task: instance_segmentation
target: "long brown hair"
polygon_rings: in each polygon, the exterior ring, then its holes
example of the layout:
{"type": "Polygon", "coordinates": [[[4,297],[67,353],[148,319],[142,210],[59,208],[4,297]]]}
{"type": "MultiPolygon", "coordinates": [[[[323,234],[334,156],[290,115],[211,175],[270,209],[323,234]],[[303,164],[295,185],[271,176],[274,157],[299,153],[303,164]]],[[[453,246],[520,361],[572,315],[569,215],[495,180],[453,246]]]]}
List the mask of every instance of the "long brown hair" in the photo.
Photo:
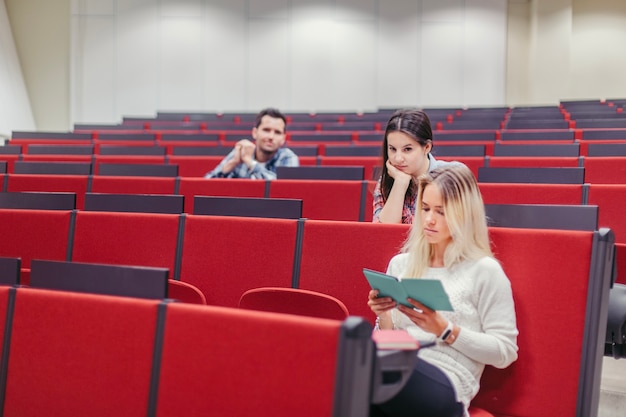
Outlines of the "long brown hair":
{"type": "MultiPolygon", "coordinates": [[[[390,132],[401,132],[406,134],[415,140],[419,146],[424,147],[432,143],[433,136],[429,118],[425,112],[415,109],[402,109],[394,112],[388,121],[382,146],[382,161],[381,184],[381,190],[384,202],[386,201],[395,180],[389,174],[386,165],[388,158],[388,136],[390,132]]],[[[416,184],[412,181],[411,185],[406,192],[405,199],[415,193],[417,188],[416,184]]]]}

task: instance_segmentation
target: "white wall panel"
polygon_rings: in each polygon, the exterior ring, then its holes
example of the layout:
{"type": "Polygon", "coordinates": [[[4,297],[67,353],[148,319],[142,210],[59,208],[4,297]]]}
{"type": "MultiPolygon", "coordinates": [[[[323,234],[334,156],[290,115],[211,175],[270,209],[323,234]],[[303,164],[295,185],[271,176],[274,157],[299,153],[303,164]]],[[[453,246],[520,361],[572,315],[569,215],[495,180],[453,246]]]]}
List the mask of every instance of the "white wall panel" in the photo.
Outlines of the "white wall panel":
{"type": "Polygon", "coordinates": [[[71,4],[71,14],[90,15],[114,15],[116,11],[115,4],[115,0],[73,0],[71,4]]]}
{"type": "Polygon", "coordinates": [[[196,18],[162,18],[160,30],[161,34],[160,42],[161,46],[159,65],[160,72],[159,83],[158,108],[165,111],[188,110],[200,109],[204,108],[205,87],[204,83],[205,65],[203,54],[206,49],[203,28],[203,20],[196,18]]]}
{"type": "Polygon", "coordinates": [[[290,25],[286,19],[258,19],[250,21],[249,32],[248,83],[248,98],[247,107],[260,109],[269,106],[281,108],[289,107],[290,56],[289,51],[291,46],[290,37],[290,25]]]}
{"type": "Polygon", "coordinates": [[[426,58],[422,63],[421,70],[420,89],[422,93],[421,100],[423,107],[440,107],[457,106],[463,102],[463,27],[456,23],[423,23],[422,28],[422,57],[426,58]]]}
{"type": "Polygon", "coordinates": [[[506,73],[506,57],[504,53],[494,53],[494,51],[506,51],[506,2],[499,0],[466,0],[467,7],[465,23],[463,52],[464,56],[463,69],[463,104],[467,106],[488,106],[494,103],[505,103],[506,73]]]}
{"type": "Polygon", "coordinates": [[[465,0],[422,0],[422,5],[423,15],[422,20],[426,22],[462,22],[464,15],[464,6],[465,0]]]}
{"type": "Polygon", "coordinates": [[[76,122],[93,121],[119,121],[123,115],[149,114],[169,110],[224,111],[254,111],[269,105],[292,111],[372,110],[379,107],[430,106],[448,106],[466,104],[501,105],[504,99],[506,9],[505,0],[116,0],[77,0],[72,5],[76,15],[72,43],[73,114],[76,122]]]}
{"type": "Polygon", "coordinates": [[[161,16],[168,17],[202,17],[204,10],[204,0],[160,0],[161,4],[161,16]]]}
{"type": "Polygon", "coordinates": [[[309,8],[310,14],[299,12],[294,14],[292,38],[293,46],[292,55],[292,77],[291,81],[292,99],[292,106],[299,111],[316,111],[321,108],[332,107],[332,96],[333,92],[331,86],[333,74],[332,50],[336,35],[335,22],[329,16],[325,16],[319,9],[309,8]],[[326,102],[324,106],[319,105],[326,102]]]}
{"type": "Polygon", "coordinates": [[[116,109],[120,117],[127,116],[154,116],[154,103],[158,103],[159,69],[159,20],[157,10],[154,6],[157,2],[156,0],[135,0],[118,11],[117,26],[118,39],[117,44],[116,101],[116,109]]]}
{"type": "Polygon", "coordinates": [[[332,69],[329,87],[331,93],[329,105],[323,107],[318,105],[317,109],[322,111],[325,107],[331,110],[355,110],[360,111],[376,109],[375,95],[376,77],[376,48],[375,25],[370,22],[355,22],[341,21],[335,24],[335,38],[333,44],[331,61],[332,69]]]}
{"type": "Polygon", "coordinates": [[[115,83],[117,42],[115,18],[106,16],[77,16],[71,36],[74,38],[73,49],[76,56],[73,62],[72,90],[76,98],[74,106],[74,123],[79,122],[114,123],[119,121],[119,115],[116,111],[114,103],[117,87],[115,83]]]}
{"type": "Polygon", "coordinates": [[[246,105],[248,96],[247,79],[248,71],[254,71],[255,64],[248,62],[248,30],[246,16],[246,0],[212,0],[207,7],[205,31],[203,35],[206,40],[206,49],[203,53],[206,71],[203,78],[206,86],[205,95],[205,108],[214,111],[239,111],[247,109],[246,105]]]}
{"type": "Polygon", "coordinates": [[[428,65],[428,58],[422,58],[420,37],[421,39],[419,8],[418,2],[407,0],[388,0],[379,3],[379,12],[376,67],[377,73],[376,94],[378,107],[393,108],[416,106],[420,103],[419,81],[421,77],[421,65],[428,65]]]}
{"type": "Polygon", "coordinates": [[[290,15],[290,0],[248,0],[248,17],[251,19],[267,18],[278,19],[289,19],[290,15]]]}
{"type": "Polygon", "coordinates": [[[34,130],[35,125],[27,92],[20,68],[18,57],[7,15],[4,2],[0,2],[0,122],[0,138],[9,136],[13,130],[34,130]]]}
{"type": "Polygon", "coordinates": [[[338,20],[367,20],[372,21],[377,19],[377,0],[336,0],[335,7],[335,18],[338,20]]]}

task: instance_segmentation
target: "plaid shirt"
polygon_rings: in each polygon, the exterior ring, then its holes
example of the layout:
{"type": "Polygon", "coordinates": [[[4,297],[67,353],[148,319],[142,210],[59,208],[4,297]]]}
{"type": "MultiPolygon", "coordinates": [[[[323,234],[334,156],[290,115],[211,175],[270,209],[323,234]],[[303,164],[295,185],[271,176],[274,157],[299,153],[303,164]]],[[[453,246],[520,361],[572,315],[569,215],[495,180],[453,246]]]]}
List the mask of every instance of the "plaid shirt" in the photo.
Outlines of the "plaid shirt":
{"type": "MultiPolygon", "coordinates": [[[[412,224],[415,215],[417,195],[415,194],[405,197],[402,212],[402,224],[412,224]]],[[[384,204],[383,196],[381,190],[381,179],[379,178],[373,194],[373,223],[380,223],[379,216],[384,204]]],[[[458,162],[449,162],[437,160],[429,153],[428,155],[429,163],[429,171],[447,164],[450,163],[460,163],[458,162]]]]}
{"type": "Polygon", "coordinates": [[[234,158],[234,150],[229,153],[218,165],[215,169],[205,175],[204,178],[245,178],[258,179],[273,180],[277,178],[276,173],[276,167],[281,166],[295,167],[299,166],[299,161],[298,157],[294,152],[287,148],[279,148],[272,158],[265,163],[257,163],[251,171],[246,164],[242,163],[226,175],[222,171],[223,166],[229,161],[234,158]]]}

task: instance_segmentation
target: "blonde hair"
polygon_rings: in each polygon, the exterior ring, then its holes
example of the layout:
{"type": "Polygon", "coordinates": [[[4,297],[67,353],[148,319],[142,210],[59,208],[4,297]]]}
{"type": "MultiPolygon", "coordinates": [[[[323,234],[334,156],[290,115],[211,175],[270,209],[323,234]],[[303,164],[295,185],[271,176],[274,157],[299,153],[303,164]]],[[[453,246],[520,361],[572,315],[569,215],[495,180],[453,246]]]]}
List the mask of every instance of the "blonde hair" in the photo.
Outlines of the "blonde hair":
{"type": "Polygon", "coordinates": [[[475,177],[468,167],[460,163],[453,163],[445,165],[419,177],[418,182],[418,192],[416,206],[416,215],[408,238],[403,247],[402,251],[411,254],[406,272],[408,277],[420,278],[428,267],[433,254],[433,246],[428,243],[424,234],[421,218],[424,189],[428,186],[436,186],[442,194],[444,215],[452,238],[444,253],[444,266],[449,269],[466,260],[476,260],[485,256],[494,257],[490,245],[484,205],[475,177]]]}

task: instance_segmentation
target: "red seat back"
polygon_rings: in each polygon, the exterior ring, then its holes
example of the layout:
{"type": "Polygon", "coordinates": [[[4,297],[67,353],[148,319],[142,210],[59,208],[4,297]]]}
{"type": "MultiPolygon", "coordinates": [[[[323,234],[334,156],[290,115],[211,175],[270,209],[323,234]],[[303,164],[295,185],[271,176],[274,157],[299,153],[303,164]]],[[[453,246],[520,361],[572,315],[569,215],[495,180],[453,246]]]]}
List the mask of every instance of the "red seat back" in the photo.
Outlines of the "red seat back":
{"type": "Polygon", "coordinates": [[[178,241],[179,221],[180,215],[172,214],[102,212],[79,211],[76,216],[74,239],[72,254],[72,260],[77,262],[119,264],[123,265],[146,266],[169,268],[171,279],[174,275],[178,241]]]}
{"type": "Polygon", "coordinates": [[[241,294],[251,288],[267,286],[291,287],[295,252],[298,220],[219,216],[187,215],[184,230],[180,280],[195,285],[205,294],[208,304],[232,307],[237,307],[241,294]]]}
{"type": "Polygon", "coordinates": [[[338,299],[329,295],[313,291],[301,289],[278,287],[263,287],[261,288],[256,288],[246,291],[239,300],[239,307],[247,309],[300,315],[338,320],[343,320],[347,318],[349,313],[345,305],[338,299]]]}
{"type": "Polygon", "coordinates": [[[362,181],[336,180],[279,180],[270,181],[270,198],[287,198],[303,200],[303,211],[302,216],[309,219],[324,220],[343,220],[360,221],[362,192],[364,187],[362,181]]]}
{"type": "Polygon", "coordinates": [[[79,416],[106,417],[114,415],[147,415],[156,326],[157,308],[159,301],[20,288],[17,290],[11,335],[4,412],[4,416],[79,416]]]}
{"type": "Polygon", "coordinates": [[[511,282],[517,315],[519,358],[509,367],[503,370],[487,367],[481,381],[480,391],[473,403],[497,415],[513,415],[523,417],[576,415],[585,321],[593,232],[491,228],[490,233],[495,252],[511,282]],[[567,328],[567,341],[563,344],[550,342],[567,328]],[[558,387],[558,402],[554,396],[554,387],[558,387]]]}
{"type": "Polygon", "coordinates": [[[618,243],[626,243],[626,217],[624,214],[623,202],[626,201],[626,184],[589,184],[588,204],[599,206],[599,227],[609,227],[615,234],[615,241],[618,243]]]}
{"type": "Polygon", "coordinates": [[[21,258],[22,276],[20,283],[27,285],[29,280],[30,263],[32,259],[41,259],[65,261],[67,256],[72,211],[50,210],[4,209],[0,209],[0,236],[4,237],[0,242],[0,256],[21,258]]]}
{"type": "Polygon", "coordinates": [[[307,220],[304,225],[304,231],[299,279],[299,288],[325,293],[337,298],[344,303],[352,315],[362,316],[373,322],[375,317],[367,305],[367,295],[370,288],[362,272],[363,268],[367,268],[385,272],[390,259],[400,250],[409,229],[408,225],[355,222],[340,222],[307,220]]]}
{"type": "Polygon", "coordinates": [[[181,177],[179,185],[179,194],[184,196],[185,200],[185,213],[193,213],[194,196],[227,196],[246,197],[261,198],[265,196],[266,181],[247,179],[233,179],[215,178],[209,179],[199,178],[181,177]]]}
{"type": "Polygon", "coordinates": [[[333,416],[333,405],[339,335],[342,322],[315,318],[206,306],[197,306],[186,304],[170,304],[167,309],[156,417],[207,416],[297,415],[304,417],[333,416]]]}

